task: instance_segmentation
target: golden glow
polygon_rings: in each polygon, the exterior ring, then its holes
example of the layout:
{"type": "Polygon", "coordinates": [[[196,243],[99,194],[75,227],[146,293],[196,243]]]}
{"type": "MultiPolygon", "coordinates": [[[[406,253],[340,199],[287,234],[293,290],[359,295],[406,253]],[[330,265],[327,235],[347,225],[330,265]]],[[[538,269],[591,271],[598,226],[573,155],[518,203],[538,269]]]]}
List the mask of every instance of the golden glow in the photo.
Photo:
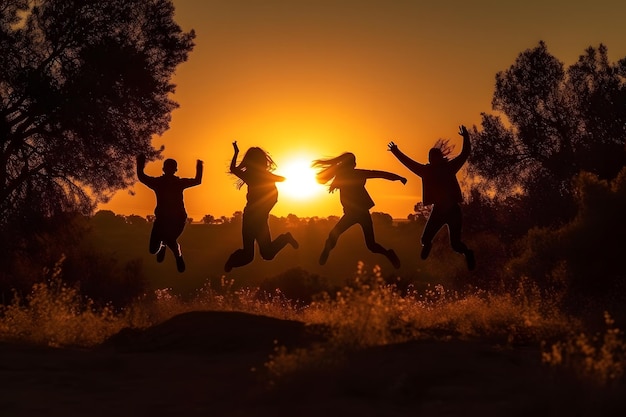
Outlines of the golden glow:
{"type": "MultiPolygon", "coordinates": [[[[562,7],[508,1],[506,7],[482,7],[468,1],[437,2],[311,1],[269,2],[246,0],[231,2],[174,0],[177,21],[185,31],[194,29],[197,37],[188,61],[176,68],[174,100],[181,106],[173,111],[170,128],[152,141],[155,147],[165,146],[164,157],[177,159],[180,177],[193,177],[196,158],[205,160],[202,185],[185,190],[185,206],[189,216],[199,221],[205,214],[230,216],[245,207],[245,191],[235,189],[233,177],[227,174],[232,156],[232,141],[237,138],[242,154],[253,145],[267,150],[278,165],[276,173],[288,179],[279,185],[279,200],[271,213],[276,216],[326,216],[343,214],[338,193],[332,194],[290,165],[300,158],[306,173],[311,159],[332,157],[348,151],[357,155],[357,168],[382,170],[406,176],[407,186],[382,180],[367,181],[367,189],[376,204],[372,211],[389,213],[396,218],[405,218],[421,198],[421,181],[386,150],[388,141],[394,140],[405,154],[419,162],[427,162],[428,151],[438,138],[449,138],[458,153],[462,142],[457,133],[459,125],[480,125],[482,112],[490,113],[495,74],[512,66],[517,55],[543,39],[554,56],[570,66],[588,46],[607,45],[612,60],[626,55],[626,25],[622,24],[626,1],[612,7],[610,15],[583,7],[568,9],[568,20],[562,19],[562,7]]],[[[119,214],[152,214],[156,203],[153,191],[137,182],[132,196],[123,190],[99,209],[110,209],[119,214]]],[[[162,160],[147,164],[146,174],[160,176],[162,160]]]]}
{"type": "Polygon", "coordinates": [[[310,167],[311,163],[311,159],[307,159],[303,157],[296,157],[281,163],[281,165],[276,172],[286,178],[284,182],[276,184],[282,197],[298,200],[306,200],[317,196],[324,191],[324,186],[318,183],[315,178],[316,171],[310,167]]]}

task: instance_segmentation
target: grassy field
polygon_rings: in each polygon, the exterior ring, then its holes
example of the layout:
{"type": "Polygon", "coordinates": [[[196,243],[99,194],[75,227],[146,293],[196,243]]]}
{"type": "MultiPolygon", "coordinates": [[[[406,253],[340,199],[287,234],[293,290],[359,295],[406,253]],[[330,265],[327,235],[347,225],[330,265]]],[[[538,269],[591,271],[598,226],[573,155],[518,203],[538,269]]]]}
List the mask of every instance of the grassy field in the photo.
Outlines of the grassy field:
{"type": "Polygon", "coordinates": [[[16,299],[0,311],[1,380],[0,407],[3,416],[38,415],[140,415],[198,415],[295,415],[344,414],[383,415],[454,415],[564,415],[616,415],[624,411],[626,339],[607,311],[602,331],[590,330],[579,319],[562,313],[552,298],[546,297],[530,283],[521,280],[516,292],[495,294],[478,291],[457,294],[440,286],[418,290],[410,287],[402,290],[384,281],[378,267],[369,272],[361,266],[352,281],[338,292],[317,294],[309,304],[288,299],[278,288],[270,292],[254,288],[239,288],[224,279],[219,287],[206,285],[192,298],[181,299],[166,289],[153,291],[123,310],[97,306],[54,278],[46,284],[37,284],[26,299],[16,299]],[[43,395],[41,401],[32,402],[31,393],[43,395]]]}

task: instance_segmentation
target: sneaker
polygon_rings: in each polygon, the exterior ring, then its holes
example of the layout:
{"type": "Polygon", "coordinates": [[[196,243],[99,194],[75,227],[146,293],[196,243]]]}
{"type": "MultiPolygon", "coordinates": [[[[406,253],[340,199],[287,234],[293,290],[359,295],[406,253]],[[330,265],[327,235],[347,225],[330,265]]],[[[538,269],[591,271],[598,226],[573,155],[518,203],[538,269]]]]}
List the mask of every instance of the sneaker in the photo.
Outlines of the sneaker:
{"type": "Polygon", "coordinates": [[[395,269],[396,269],[400,268],[401,264],[400,260],[394,250],[390,249],[387,253],[387,256],[391,262],[395,269]]]}
{"type": "Polygon", "coordinates": [[[467,266],[470,271],[474,270],[475,266],[475,258],[474,253],[473,251],[468,249],[465,253],[465,255],[467,266]]]}
{"type": "Polygon", "coordinates": [[[298,249],[299,248],[299,244],[298,243],[289,231],[287,234],[288,242],[294,249],[298,249]]]}
{"type": "Polygon", "coordinates": [[[428,259],[427,258],[432,248],[432,243],[425,243],[427,244],[423,244],[422,250],[420,255],[422,260],[428,259]]]}
{"type": "Polygon", "coordinates": [[[233,265],[230,262],[230,258],[226,263],[224,267],[224,271],[228,273],[229,272],[233,269],[233,265]]]}
{"type": "Polygon", "coordinates": [[[324,250],[320,256],[319,260],[319,264],[322,265],[324,265],[327,261],[329,255],[329,251],[324,250]]]}
{"type": "Polygon", "coordinates": [[[185,271],[186,267],[185,263],[182,256],[177,256],[176,258],[176,262],[177,270],[182,273],[183,272],[185,271]]]}
{"type": "Polygon", "coordinates": [[[161,263],[164,260],[166,252],[166,246],[162,244],[156,254],[156,258],[157,262],[161,263]]]}

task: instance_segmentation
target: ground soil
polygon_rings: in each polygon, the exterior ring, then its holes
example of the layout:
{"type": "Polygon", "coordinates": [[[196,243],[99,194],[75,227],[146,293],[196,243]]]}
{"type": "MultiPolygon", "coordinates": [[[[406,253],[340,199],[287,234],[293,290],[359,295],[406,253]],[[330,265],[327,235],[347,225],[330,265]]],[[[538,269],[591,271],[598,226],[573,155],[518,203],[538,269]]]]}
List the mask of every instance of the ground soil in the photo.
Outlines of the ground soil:
{"type": "Polygon", "coordinates": [[[607,416],[626,415],[626,392],[623,386],[596,388],[575,378],[566,372],[558,372],[542,364],[539,346],[500,346],[488,341],[424,340],[362,349],[277,377],[270,374],[265,366],[277,345],[292,349],[324,343],[322,333],[299,322],[233,312],[195,312],[179,315],[157,326],[142,331],[126,329],[100,346],[88,349],[39,347],[0,343],[0,417],[77,416],[93,417],[226,416],[360,416],[607,416]]]}

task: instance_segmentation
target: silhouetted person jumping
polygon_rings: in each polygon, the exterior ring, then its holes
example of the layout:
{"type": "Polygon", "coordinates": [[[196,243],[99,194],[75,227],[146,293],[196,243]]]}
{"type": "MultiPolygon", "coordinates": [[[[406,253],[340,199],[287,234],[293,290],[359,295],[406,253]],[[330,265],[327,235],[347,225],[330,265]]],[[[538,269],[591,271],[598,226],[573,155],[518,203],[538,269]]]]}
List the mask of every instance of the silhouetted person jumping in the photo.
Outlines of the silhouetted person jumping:
{"type": "Polygon", "coordinates": [[[399,180],[406,185],[406,178],[384,171],[356,169],[356,159],[353,153],[344,153],[332,159],[314,160],[312,166],[320,169],[316,176],[318,183],[325,184],[332,180],[329,186],[329,192],[331,193],[338,189],[340,193],[340,200],[343,207],[344,214],[329,234],[319,260],[320,265],[325,264],[332,249],[336,246],[339,236],[356,223],[361,226],[367,247],[371,252],[385,255],[396,269],[400,267],[400,261],[394,250],[385,248],[375,241],[373,223],[369,209],[375,205],[365,188],[366,180],[372,178],[380,178],[393,181],[399,180]]]}
{"type": "Polygon", "coordinates": [[[247,187],[247,203],[243,211],[242,232],[243,248],[232,253],[225,264],[225,271],[229,272],[235,267],[239,267],[250,263],[254,258],[254,244],[256,240],[262,258],[266,260],[272,260],[288,243],[294,248],[298,248],[298,243],[289,232],[281,235],[272,241],[268,223],[269,213],[276,203],[278,198],[278,192],[275,182],[284,182],[285,178],[272,173],[276,166],[271,157],[262,149],[258,147],[252,147],[248,149],[241,162],[237,165],[238,148],[236,140],[233,144],[234,152],[229,171],[240,179],[237,185],[240,189],[245,183],[247,187]]]}
{"type": "Polygon", "coordinates": [[[173,159],[166,159],[163,163],[163,175],[159,177],[153,177],[146,175],[144,171],[146,160],[145,155],[138,155],[137,160],[137,175],[139,180],[155,192],[157,201],[155,216],[149,243],[149,252],[156,255],[157,262],[163,262],[167,246],[174,254],[178,271],[185,272],[185,265],[177,239],[182,233],[186,223],[187,217],[183,199],[183,191],[187,188],[201,184],[203,165],[202,160],[197,160],[195,178],[180,178],[174,175],[177,170],[177,162],[173,159]]]}
{"type": "Polygon", "coordinates": [[[456,157],[449,160],[446,154],[438,147],[431,148],[429,152],[429,164],[422,164],[413,160],[400,151],[394,142],[388,143],[388,148],[398,160],[414,173],[422,178],[423,186],[423,204],[433,206],[421,238],[422,245],[421,258],[426,260],[432,248],[432,241],[437,233],[444,225],[448,226],[450,242],[453,250],[465,255],[468,269],[473,270],[475,266],[474,253],[461,241],[462,215],[460,204],[463,200],[461,190],[456,175],[468,158],[471,150],[469,134],[465,126],[461,125],[458,133],[463,137],[463,147],[461,153],[456,157]]]}

